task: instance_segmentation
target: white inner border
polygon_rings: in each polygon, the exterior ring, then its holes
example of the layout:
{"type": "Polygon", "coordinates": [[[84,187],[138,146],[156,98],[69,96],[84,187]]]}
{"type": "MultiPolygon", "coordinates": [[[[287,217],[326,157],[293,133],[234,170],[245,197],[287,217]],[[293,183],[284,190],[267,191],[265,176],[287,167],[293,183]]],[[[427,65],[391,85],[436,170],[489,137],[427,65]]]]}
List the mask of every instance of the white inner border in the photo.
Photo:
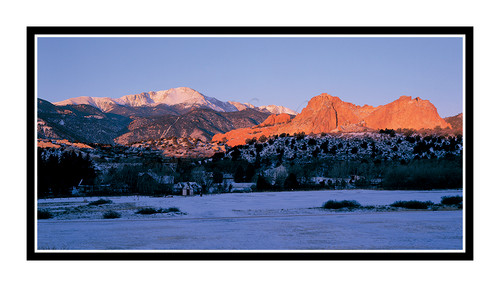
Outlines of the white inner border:
{"type": "MultiPolygon", "coordinates": [[[[37,213],[35,212],[34,224],[35,228],[35,234],[34,247],[35,253],[215,253],[305,253],[414,253],[465,253],[466,239],[466,196],[465,173],[466,143],[465,141],[466,135],[465,91],[466,83],[466,71],[465,67],[466,55],[465,35],[433,34],[428,35],[424,34],[415,35],[409,34],[394,35],[392,34],[381,34],[375,35],[367,34],[345,35],[327,34],[315,35],[305,34],[286,35],[278,34],[274,35],[248,34],[232,34],[228,35],[212,34],[208,35],[198,34],[183,34],[175,35],[169,34],[139,35],[135,34],[113,35],[82,35],[74,34],[56,35],[45,34],[43,35],[35,35],[34,47],[35,49],[34,64],[35,74],[35,91],[34,104],[37,112],[38,86],[38,39],[41,38],[462,38],[462,75],[463,127],[463,159],[462,163],[463,169],[463,184],[462,193],[463,197],[462,222],[462,250],[217,250],[107,250],[38,250],[38,236],[37,213]]],[[[35,171],[37,166],[37,116],[34,120],[34,128],[35,171]]],[[[35,181],[34,205],[37,210],[37,191],[38,173],[35,172],[35,181]]]]}

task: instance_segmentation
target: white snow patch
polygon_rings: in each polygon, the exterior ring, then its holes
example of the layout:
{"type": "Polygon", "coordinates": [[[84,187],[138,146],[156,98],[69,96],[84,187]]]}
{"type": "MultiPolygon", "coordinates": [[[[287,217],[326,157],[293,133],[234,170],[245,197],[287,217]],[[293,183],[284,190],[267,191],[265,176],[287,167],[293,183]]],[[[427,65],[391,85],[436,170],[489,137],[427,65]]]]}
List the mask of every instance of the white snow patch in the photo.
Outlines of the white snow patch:
{"type": "MultiPolygon", "coordinates": [[[[321,191],[273,192],[209,195],[189,197],[178,196],[163,198],[137,197],[109,197],[114,204],[96,207],[98,216],[88,215],[72,220],[57,219],[39,220],[37,226],[38,249],[43,250],[108,250],[112,249],[139,250],[303,250],[443,250],[461,251],[463,247],[463,213],[460,209],[455,211],[351,212],[334,212],[318,208],[328,200],[356,200],[363,205],[386,205],[398,200],[415,200],[440,202],[442,196],[462,195],[462,190],[413,191],[342,190],[321,191]],[[184,214],[136,215],[135,210],[146,206],[158,208],[178,207],[184,214]],[[100,215],[107,210],[116,210],[123,214],[121,219],[101,219],[100,215]]],[[[89,202],[98,198],[39,199],[38,208],[52,211],[83,207],[89,202]]]]}

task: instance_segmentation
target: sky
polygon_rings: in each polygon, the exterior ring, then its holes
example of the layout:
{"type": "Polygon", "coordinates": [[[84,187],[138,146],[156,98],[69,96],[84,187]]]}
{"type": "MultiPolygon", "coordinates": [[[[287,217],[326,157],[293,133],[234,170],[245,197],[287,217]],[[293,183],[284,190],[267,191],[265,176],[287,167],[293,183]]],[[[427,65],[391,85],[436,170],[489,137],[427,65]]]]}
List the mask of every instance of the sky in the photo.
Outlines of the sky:
{"type": "Polygon", "coordinates": [[[311,98],[325,92],[357,105],[385,105],[404,95],[431,101],[436,107],[441,117],[453,116],[463,111],[463,56],[462,37],[347,37],[187,37],[182,38],[162,37],[40,37],[37,41],[37,97],[53,102],[81,96],[118,98],[127,95],[180,87],[189,87],[209,97],[214,97],[223,101],[247,102],[257,106],[274,104],[284,106],[300,112],[311,98]]]}

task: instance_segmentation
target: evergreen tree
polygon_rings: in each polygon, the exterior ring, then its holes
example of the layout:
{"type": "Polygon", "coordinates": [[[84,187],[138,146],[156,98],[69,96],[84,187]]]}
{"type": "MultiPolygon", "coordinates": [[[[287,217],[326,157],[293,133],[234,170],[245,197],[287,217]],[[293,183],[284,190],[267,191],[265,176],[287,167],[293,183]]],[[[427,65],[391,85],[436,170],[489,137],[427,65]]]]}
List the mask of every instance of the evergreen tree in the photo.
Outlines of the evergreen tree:
{"type": "Polygon", "coordinates": [[[254,165],[250,164],[249,164],[246,169],[245,172],[245,182],[252,182],[252,179],[255,174],[255,169],[254,165]]]}
{"type": "Polygon", "coordinates": [[[324,151],[322,152],[326,154],[327,152],[328,154],[328,141],[324,141],[320,146],[320,148],[324,151]]]}
{"type": "Polygon", "coordinates": [[[213,174],[213,179],[214,183],[222,183],[223,179],[223,173],[219,171],[215,171],[213,174]]]}
{"type": "Polygon", "coordinates": [[[58,156],[51,154],[47,156],[44,155],[44,152],[41,148],[38,152],[38,195],[40,198],[48,196],[51,194],[56,197],[71,196],[70,188],[78,185],[81,181],[87,184],[92,184],[96,176],[92,161],[88,156],[84,157],[80,154],[73,152],[64,152],[58,156]]]}
{"type": "Polygon", "coordinates": [[[299,187],[299,183],[297,179],[297,177],[294,173],[290,173],[286,179],[285,178],[284,184],[284,188],[287,189],[295,189],[299,187]]]}
{"type": "Polygon", "coordinates": [[[258,190],[266,190],[270,189],[271,185],[269,183],[265,178],[264,176],[260,175],[259,175],[257,179],[256,188],[258,190]]]}
{"type": "Polygon", "coordinates": [[[238,165],[235,172],[233,176],[234,176],[234,180],[236,183],[240,183],[244,181],[245,173],[245,172],[241,165],[238,165]]]}
{"type": "Polygon", "coordinates": [[[234,149],[231,154],[231,157],[233,161],[237,161],[240,158],[241,154],[240,150],[238,148],[234,148],[234,149]]]}

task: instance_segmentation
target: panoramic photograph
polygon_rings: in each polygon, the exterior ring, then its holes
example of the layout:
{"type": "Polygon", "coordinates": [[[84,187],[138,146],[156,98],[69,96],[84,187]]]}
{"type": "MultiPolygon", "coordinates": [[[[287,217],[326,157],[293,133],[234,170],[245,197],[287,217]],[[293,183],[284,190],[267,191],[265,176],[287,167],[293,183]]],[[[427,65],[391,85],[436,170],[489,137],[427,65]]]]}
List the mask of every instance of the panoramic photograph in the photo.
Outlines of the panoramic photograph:
{"type": "Polygon", "coordinates": [[[465,37],[460,35],[142,35],[38,35],[35,40],[35,148],[34,249],[37,253],[91,252],[241,252],[319,252],[324,253],[355,252],[432,252],[465,253],[465,226],[465,37]]]}

